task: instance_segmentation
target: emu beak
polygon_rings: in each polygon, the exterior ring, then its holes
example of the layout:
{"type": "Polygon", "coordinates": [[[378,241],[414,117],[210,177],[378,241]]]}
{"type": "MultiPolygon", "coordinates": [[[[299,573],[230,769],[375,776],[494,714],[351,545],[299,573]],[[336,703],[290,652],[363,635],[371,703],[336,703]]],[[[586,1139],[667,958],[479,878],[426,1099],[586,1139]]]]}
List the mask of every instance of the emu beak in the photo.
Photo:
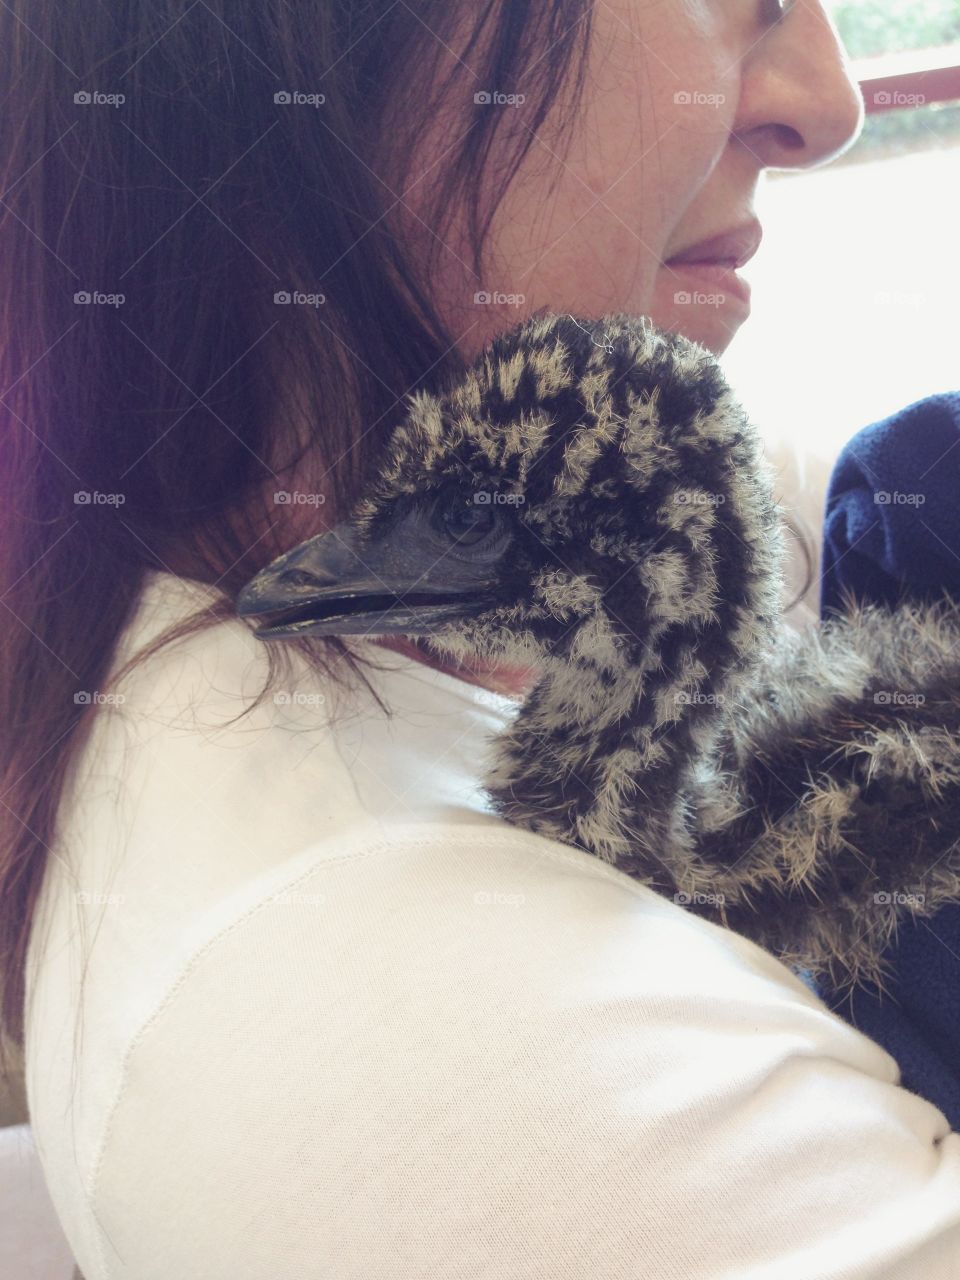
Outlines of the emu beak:
{"type": "Polygon", "coordinates": [[[490,565],[475,565],[456,556],[438,555],[437,539],[428,537],[423,521],[414,512],[387,536],[359,546],[355,529],[345,522],[296,546],[260,571],[242,590],[237,601],[237,614],[246,617],[265,617],[256,634],[264,639],[319,635],[427,635],[443,624],[474,612],[481,605],[485,588],[494,584],[490,565]]]}

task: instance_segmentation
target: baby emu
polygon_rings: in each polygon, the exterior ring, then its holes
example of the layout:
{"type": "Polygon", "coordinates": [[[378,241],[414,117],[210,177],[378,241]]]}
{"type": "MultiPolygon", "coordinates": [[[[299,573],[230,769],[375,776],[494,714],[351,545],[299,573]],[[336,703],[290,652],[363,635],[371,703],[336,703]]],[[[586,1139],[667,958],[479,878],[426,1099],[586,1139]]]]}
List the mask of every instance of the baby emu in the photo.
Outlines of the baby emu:
{"type": "Polygon", "coordinates": [[[257,574],[239,596],[238,613],[259,619],[262,639],[310,635],[425,636],[432,653],[460,660],[472,657],[539,669],[538,681],[497,743],[487,784],[498,813],[510,821],[595,854],[657,890],[841,986],[882,981],[882,954],[904,913],[927,914],[960,896],[960,609],[951,602],[894,611],[851,606],[846,617],[799,636],[780,621],[781,522],[757,436],[708,351],[641,318],[613,314],[597,322],[547,314],[496,338],[454,385],[412,395],[375,480],[349,520],[302,543],[257,574]]]}

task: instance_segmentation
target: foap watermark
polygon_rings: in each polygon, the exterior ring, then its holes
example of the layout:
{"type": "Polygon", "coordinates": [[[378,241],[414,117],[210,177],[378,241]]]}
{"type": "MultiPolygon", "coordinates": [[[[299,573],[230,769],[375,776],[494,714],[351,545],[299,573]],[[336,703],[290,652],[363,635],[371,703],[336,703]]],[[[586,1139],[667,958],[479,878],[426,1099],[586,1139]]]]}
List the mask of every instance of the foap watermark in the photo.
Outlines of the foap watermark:
{"type": "Polygon", "coordinates": [[[919,93],[909,93],[897,90],[875,90],[872,95],[873,104],[877,106],[898,107],[918,107],[926,104],[926,95],[919,93]]]}
{"type": "Polygon", "coordinates": [[[295,906],[299,905],[316,906],[325,906],[328,898],[322,893],[304,893],[294,890],[284,890],[268,896],[265,901],[273,905],[295,906]]]}
{"type": "Polygon", "coordinates": [[[721,893],[706,893],[697,891],[692,893],[679,892],[674,895],[674,900],[678,905],[685,906],[695,905],[724,906],[726,897],[721,893]]]}
{"type": "Polygon", "coordinates": [[[273,701],[275,705],[292,705],[319,706],[325,704],[325,697],[323,693],[294,690],[295,691],[279,691],[274,694],[273,701]]]}
{"type": "Polygon", "coordinates": [[[481,290],[474,293],[474,305],[521,306],[526,302],[525,294],[481,290]]]}
{"type": "Polygon", "coordinates": [[[922,908],[925,902],[925,895],[921,893],[912,893],[900,891],[880,891],[873,894],[873,904],[888,906],[892,905],[922,908]]]}
{"type": "Polygon", "coordinates": [[[278,105],[305,105],[317,108],[327,101],[324,93],[306,93],[299,91],[276,91],[273,96],[274,103],[278,105]]]}
{"type": "Polygon", "coordinates": [[[674,700],[677,705],[722,705],[726,697],[721,693],[703,693],[700,689],[693,692],[681,691],[676,694],[674,700]]]}
{"type": "Polygon", "coordinates": [[[724,104],[726,100],[726,95],[719,93],[710,93],[694,90],[677,90],[673,96],[673,100],[676,105],[706,106],[716,108],[724,104]]]}
{"type": "Polygon", "coordinates": [[[498,693],[493,690],[484,689],[476,685],[471,692],[471,700],[479,704],[499,711],[503,710],[505,703],[509,704],[515,700],[511,695],[498,693]]]}
{"type": "Polygon", "coordinates": [[[723,505],[726,500],[726,495],[718,493],[710,493],[703,491],[679,491],[674,498],[675,503],[679,505],[704,506],[716,506],[723,505]]]}
{"type": "Polygon", "coordinates": [[[921,706],[925,704],[926,696],[921,693],[905,692],[897,690],[882,690],[875,692],[873,700],[876,705],[891,706],[921,706]]]}
{"type": "Polygon", "coordinates": [[[297,506],[301,505],[316,506],[325,504],[325,495],[321,493],[313,493],[302,491],[275,491],[273,497],[274,505],[286,505],[297,506]]]}
{"type": "Polygon", "coordinates": [[[473,896],[473,902],[477,905],[498,905],[519,906],[525,902],[525,895],[521,893],[508,894],[495,891],[482,890],[476,892],[473,896]]]}
{"type": "Polygon", "coordinates": [[[873,296],[874,304],[880,306],[889,306],[897,308],[910,308],[918,311],[924,304],[926,299],[924,294],[916,291],[910,292],[895,290],[875,290],[873,296]]]}
{"type": "Polygon", "coordinates": [[[716,293],[699,291],[678,290],[674,294],[674,302],[678,305],[688,305],[720,307],[726,302],[726,295],[720,291],[716,293]]]}
{"type": "Polygon", "coordinates": [[[108,293],[95,290],[91,291],[83,290],[74,293],[73,300],[75,305],[103,305],[118,308],[126,302],[126,296],[122,293],[108,293]]]}
{"type": "Polygon", "coordinates": [[[81,690],[74,693],[73,700],[76,705],[122,705],[126,700],[125,694],[119,693],[107,693],[95,690],[91,691],[81,690]]]}
{"type": "Polygon", "coordinates": [[[127,97],[122,93],[106,93],[99,91],[80,90],[73,93],[73,102],[78,105],[104,105],[116,108],[124,104],[127,97]]]}
{"type": "Polygon", "coordinates": [[[503,105],[517,107],[522,106],[526,100],[526,96],[521,93],[504,93],[500,91],[477,91],[473,96],[473,100],[476,105],[503,105]]]}
{"type": "Polygon", "coordinates": [[[925,494],[917,492],[883,491],[875,491],[873,497],[874,503],[878,505],[909,506],[923,506],[926,500],[925,494]]]}
{"type": "Polygon", "coordinates": [[[296,290],[279,290],[274,293],[274,305],[294,305],[320,307],[326,303],[326,296],[322,293],[307,292],[296,290]]]}
{"type": "Polygon", "coordinates": [[[122,905],[127,898],[123,893],[108,893],[96,891],[77,891],[75,895],[76,902],[80,905],[94,905],[117,906],[122,905]]]}
{"type": "Polygon", "coordinates": [[[473,493],[471,502],[475,505],[522,505],[525,501],[525,496],[521,494],[505,492],[495,490],[491,491],[480,490],[473,493]]]}
{"type": "Polygon", "coordinates": [[[124,505],[126,501],[126,495],[122,493],[105,493],[98,491],[76,491],[73,496],[74,505],[105,506],[113,506],[118,507],[124,505]]]}

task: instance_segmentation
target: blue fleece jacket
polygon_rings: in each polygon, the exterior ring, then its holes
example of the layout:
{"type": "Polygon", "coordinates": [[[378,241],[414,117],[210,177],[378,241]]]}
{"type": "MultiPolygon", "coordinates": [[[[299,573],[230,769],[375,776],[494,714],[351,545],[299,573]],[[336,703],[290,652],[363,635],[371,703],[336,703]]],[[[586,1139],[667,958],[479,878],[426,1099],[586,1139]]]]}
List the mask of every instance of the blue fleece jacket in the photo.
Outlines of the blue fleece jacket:
{"type": "MultiPolygon", "coordinates": [[[[832,472],[825,505],[821,597],[822,616],[841,608],[844,591],[864,600],[895,605],[900,599],[931,600],[946,594],[960,600],[960,391],[931,396],[859,431],[844,448],[832,472]]],[[[889,1051],[900,1065],[903,1085],[933,1102],[947,1115],[953,1129],[960,1130],[960,906],[950,907],[931,918],[905,922],[887,956],[892,975],[882,996],[873,989],[858,988],[850,998],[822,988],[820,994],[832,1008],[889,1051]]]]}

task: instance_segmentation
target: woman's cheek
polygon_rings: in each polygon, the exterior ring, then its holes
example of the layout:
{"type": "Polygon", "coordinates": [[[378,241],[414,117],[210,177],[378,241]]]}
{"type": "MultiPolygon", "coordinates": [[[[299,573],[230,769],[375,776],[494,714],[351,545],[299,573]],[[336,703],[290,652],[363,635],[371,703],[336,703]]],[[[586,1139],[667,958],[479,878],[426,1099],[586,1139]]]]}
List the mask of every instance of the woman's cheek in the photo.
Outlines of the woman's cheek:
{"type": "Polygon", "coordinates": [[[728,138],[737,108],[740,90],[740,62],[735,50],[721,45],[695,52],[700,56],[689,56],[681,64],[675,76],[677,83],[671,94],[670,108],[672,121],[678,134],[683,137],[704,139],[721,149],[728,138]]]}
{"type": "Polygon", "coordinates": [[[715,137],[728,129],[735,113],[738,94],[744,33],[732,10],[734,0],[667,0],[650,9],[651,22],[639,21],[648,49],[648,81],[674,126],[688,133],[701,133],[715,137]]]}

